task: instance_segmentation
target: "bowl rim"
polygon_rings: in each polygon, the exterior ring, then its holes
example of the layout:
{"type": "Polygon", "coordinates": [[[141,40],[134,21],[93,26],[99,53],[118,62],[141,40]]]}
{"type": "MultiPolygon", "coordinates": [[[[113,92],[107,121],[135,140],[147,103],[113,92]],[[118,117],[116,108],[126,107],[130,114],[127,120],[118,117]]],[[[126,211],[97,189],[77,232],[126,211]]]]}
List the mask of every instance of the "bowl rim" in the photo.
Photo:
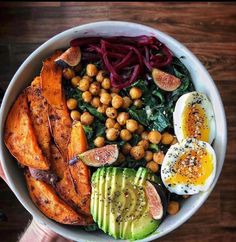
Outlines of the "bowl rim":
{"type": "MultiPolygon", "coordinates": [[[[155,35],[160,34],[165,40],[167,44],[171,42],[180,46],[183,51],[192,59],[196,62],[207,77],[210,84],[214,90],[216,98],[219,100],[220,104],[219,110],[222,118],[222,124],[221,122],[222,131],[222,140],[223,148],[222,146],[221,156],[217,160],[221,161],[222,165],[218,168],[219,172],[216,176],[210,188],[207,192],[201,194],[197,205],[192,208],[190,212],[189,212],[181,219],[167,228],[155,234],[155,233],[140,241],[148,241],[159,238],[167,234],[181,226],[184,223],[196,213],[206,200],[214,188],[218,180],[221,173],[224,162],[226,150],[227,142],[227,126],[225,113],[224,108],[220,94],[213,80],[210,75],[206,69],[196,56],[184,45],[174,38],[167,34],[153,27],[137,23],[130,22],[124,21],[98,21],[76,26],[59,33],[55,35],[49,39],[41,45],[28,56],[18,69],[12,78],[8,86],[3,99],[0,111],[0,161],[2,165],[5,174],[11,189],[14,193],[17,198],[21,203],[36,220],[45,225],[60,235],[65,236],[71,239],[75,238],[61,231],[60,226],[56,226],[55,222],[45,221],[42,216],[38,216],[37,212],[33,210],[30,204],[25,203],[25,198],[23,198],[17,189],[13,179],[8,172],[8,170],[2,149],[5,145],[3,141],[3,129],[5,121],[3,118],[3,113],[6,105],[9,99],[9,92],[13,89],[16,82],[20,74],[29,63],[33,57],[38,55],[42,50],[47,49],[47,46],[53,44],[51,43],[56,42],[64,37],[69,34],[75,32],[91,27],[102,26],[106,27],[110,25],[116,25],[120,27],[128,24],[135,28],[145,29],[150,32],[154,32],[155,35]]],[[[79,241],[90,241],[84,238],[79,241]]],[[[38,212],[42,213],[41,211],[38,212]]]]}

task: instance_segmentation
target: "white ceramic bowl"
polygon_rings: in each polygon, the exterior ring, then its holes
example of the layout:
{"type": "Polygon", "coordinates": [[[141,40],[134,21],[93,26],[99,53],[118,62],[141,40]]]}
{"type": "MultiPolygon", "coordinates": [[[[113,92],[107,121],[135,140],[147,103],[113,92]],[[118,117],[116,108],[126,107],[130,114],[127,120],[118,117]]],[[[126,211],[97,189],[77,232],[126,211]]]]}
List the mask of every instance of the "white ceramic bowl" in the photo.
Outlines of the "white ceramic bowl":
{"type": "Polygon", "coordinates": [[[183,56],[187,57],[182,60],[190,72],[195,86],[196,90],[206,93],[212,102],[216,120],[216,138],[213,146],[215,150],[217,159],[217,169],[215,179],[209,191],[193,196],[185,201],[181,207],[181,210],[174,216],[170,216],[165,219],[156,232],[141,241],[150,241],[160,237],[170,232],[178,227],[193,215],[206,200],[216,183],[221,172],[224,160],[227,140],[227,130],[224,110],[219,93],[212,79],[206,70],[200,62],[189,50],[176,40],[164,33],[152,28],[143,25],[126,22],[106,21],[100,22],[92,23],[75,27],[57,35],[46,42],[37,49],[25,60],[12,79],[5,94],[1,107],[0,124],[0,159],[11,188],[20,202],[32,215],[36,219],[58,233],[66,237],[76,241],[110,241],[114,239],[103,233],[97,232],[87,232],[77,227],[61,225],[47,218],[33,203],[29,197],[24,179],[21,171],[18,167],[17,163],[10,154],[6,148],[3,141],[4,123],[10,108],[17,96],[32,80],[34,76],[38,75],[42,65],[42,61],[51,54],[54,50],[69,46],[70,40],[78,37],[91,36],[104,36],[125,35],[129,36],[146,35],[154,35],[171,49],[177,57],[183,56]]]}

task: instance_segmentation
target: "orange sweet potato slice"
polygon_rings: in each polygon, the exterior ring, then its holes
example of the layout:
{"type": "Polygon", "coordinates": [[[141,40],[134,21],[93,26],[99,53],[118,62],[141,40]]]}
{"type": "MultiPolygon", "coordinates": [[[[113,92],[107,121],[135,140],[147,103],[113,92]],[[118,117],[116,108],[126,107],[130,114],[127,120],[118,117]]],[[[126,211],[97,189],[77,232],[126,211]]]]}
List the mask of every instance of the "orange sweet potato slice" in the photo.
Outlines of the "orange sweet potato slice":
{"type": "Polygon", "coordinates": [[[86,220],[88,224],[92,223],[92,219],[90,215],[89,205],[90,203],[90,195],[85,197],[83,197],[76,192],[74,183],[73,183],[67,162],[66,162],[56,146],[52,144],[51,147],[51,169],[61,180],[56,183],[56,187],[55,188],[60,197],[68,204],[76,210],[77,212],[82,213],[86,215],[89,215],[86,220]]]}
{"type": "Polygon", "coordinates": [[[11,153],[18,161],[22,166],[29,166],[33,168],[44,170],[49,169],[49,164],[46,158],[43,154],[37,142],[37,139],[35,135],[32,122],[30,118],[26,92],[24,90],[17,99],[11,109],[8,115],[5,125],[5,129],[4,140],[7,147],[11,153]]]}
{"type": "Polygon", "coordinates": [[[86,219],[84,216],[80,215],[62,200],[58,197],[51,186],[42,181],[34,179],[28,172],[25,175],[26,181],[30,196],[38,208],[48,217],[60,223],[64,224],[85,225],[87,224],[86,219]]]}
{"type": "Polygon", "coordinates": [[[70,160],[79,154],[85,152],[88,148],[87,138],[85,133],[83,127],[80,122],[73,122],[70,138],[70,142],[68,146],[68,160],[70,160]]]}
{"type": "Polygon", "coordinates": [[[29,104],[30,112],[30,117],[31,117],[35,133],[39,145],[42,150],[43,153],[49,160],[50,156],[50,144],[51,136],[49,127],[48,116],[48,105],[46,99],[41,95],[40,84],[40,77],[36,77],[32,83],[31,86],[27,88],[27,95],[29,104]]]}
{"type": "Polygon", "coordinates": [[[62,79],[62,69],[55,64],[55,59],[59,57],[62,53],[61,51],[56,51],[53,55],[44,61],[42,70],[41,71],[41,82],[42,94],[46,99],[49,105],[48,110],[49,120],[51,132],[55,142],[59,149],[65,159],[67,158],[67,147],[69,142],[71,130],[71,121],[67,107],[64,92],[63,94],[62,79]]]}
{"type": "Polygon", "coordinates": [[[66,105],[61,109],[55,109],[50,106],[48,108],[48,114],[50,126],[50,129],[55,142],[63,156],[64,159],[67,160],[67,154],[68,144],[70,139],[71,129],[71,120],[66,105]]]}
{"type": "MultiPolygon", "coordinates": [[[[71,175],[73,179],[77,193],[81,196],[85,197],[90,195],[91,190],[90,177],[90,171],[87,165],[85,165],[81,160],[77,160],[79,161],[69,166],[71,175]]],[[[72,128],[70,142],[68,148],[68,160],[72,160],[71,159],[76,157],[77,155],[86,151],[88,147],[87,140],[83,127],[79,122],[74,122],[72,128]]]]}
{"type": "Polygon", "coordinates": [[[41,84],[42,94],[46,99],[49,104],[54,108],[56,108],[61,109],[62,103],[63,105],[63,101],[62,80],[62,68],[55,64],[55,59],[56,59],[63,53],[60,51],[56,51],[52,56],[46,59],[43,63],[43,65],[40,76],[41,76],[41,84]]]}

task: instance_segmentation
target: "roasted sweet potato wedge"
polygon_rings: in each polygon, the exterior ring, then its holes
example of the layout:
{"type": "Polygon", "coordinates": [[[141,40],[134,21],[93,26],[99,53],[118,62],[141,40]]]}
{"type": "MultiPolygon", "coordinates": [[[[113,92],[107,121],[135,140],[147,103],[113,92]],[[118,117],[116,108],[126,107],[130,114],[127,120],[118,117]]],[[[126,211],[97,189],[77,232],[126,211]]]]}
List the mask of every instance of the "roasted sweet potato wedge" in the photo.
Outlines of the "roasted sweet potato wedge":
{"type": "Polygon", "coordinates": [[[18,161],[22,166],[27,166],[38,169],[45,170],[49,169],[49,165],[48,161],[42,152],[37,142],[37,139],[34,131],[32,122],[30,117],[28,104],[27,99],[26,91],[23,91],[17,99],[11,109],[8,115],[5,125],[5,129],[4,140],[7,147],[11,153],[18,161]]]}
{"type": "Polygon", "coordinates": [[[61,109],[62,107],[61,106],[63,102],[63,98],[62,83],[62,68],[55,63],[55,59],[56,59],[63,53],[60,51],[56,51],[52,56],[46,59],[43,63],[43,65],[40,76],[41,76],[41,82],[42,94],[46,99],[49,104],[54,108],[56,108],[61,109]]]}
{"type": "Polygon", "coordinates": [[[26,172],[25,176],[30,196],[38,208],[48,217],[60,223],[67,224],[81,225],[85,225],[87,224],[86,219],[85,217],[80,215],[74,211],[74,210],[58,197],[51,186],[40,180],[37,180],[30,175],[29,172],[26,172]]]}
{"type": "Polygon", "coordinates": [[[79,122],[74,121],[72,125],[71,133],[70,138],[70,142],[68,146],[68,160],[70,160],[80,154],[84,152],[88,149],[87,138],[84,131],[82,124],[79,122]]]}
{"type": "Polygon", "coordinates": [[[92,223],[92,219],[90,215],[90,193],[86,196],[82,196],[76,192],[75,185],[71,176],[68,165],[61,154],[58,149],[55,145],[51,145],[51,169],[61,180],[57,182],[55,188],[60,197],[68,204],[76,210],[77,212],[82,213],[85,215],[89,215],[89,216],[85,218],[88,223],[88,224],[92,223]]]}
{"type": "Polygon", "coordinates": [[[26,89],[27,91],[27,95],[29,104],[30,112],[30,117],[31,117],[35,133],[39,145],[42,150],[43,154],[47,157],[48,161],[50,158],[50,144],[51,136],[49,127],[48,114],[48,105],[46,99],[41,95],[40,82],[40,77],[36,77],[32,83],[31,86],[26,89]]]}
{"type": "Polygon", "coordinates": [[[63,157],[59,150],[55,144],[51,144],[50,148],[51,154],[50,165],[52,173],[53,172],[61,179],[63,179],[65,170],[68,170],[68,166],[67,162],[63,157]]]}
{"type": "MultiPolygon", "coordinates": [[[[76,192],[81,196],[89,196],[91,191],[90,178],[90,171],[87,165],[86,165],[80,160],[79,159],[76,163],[72,164],[69,166],[71,175],[74,183],[75,184],[76,192]]],[[[76,157],[77,155],[86,151],[88,147],[87,140],[83,127],[79,122],[74,122],[72,126],[70,141],[68,148],[68,160],[72,160],[71,159],[76,157]]]]}
{"type": "Polygon", "coordinates": [[[59,149],[65,159],[67,158],[67,147],[69,142],[71,129],[71,121],[67,107],[62,85],[62,69],[56,65],[55,60],[63,53],[60,51],[56,51],[53,55],[44,61],[42,70],[41,71],[41,82],[42,94],[46,99],[49,105],[48,114],[51,132],[55,142],[59,149]]]}
{"type": "Polygon", "coordinates": [[[50,128],[51,132],[55,142],[59,149],[65,160],[67,160],[67,153],[68,145],[70,140],[71,128],[71,121],[67,107],[64,105],[63,109],[55,109],[50,106],[49,105],[48,109],[50,128]]]}

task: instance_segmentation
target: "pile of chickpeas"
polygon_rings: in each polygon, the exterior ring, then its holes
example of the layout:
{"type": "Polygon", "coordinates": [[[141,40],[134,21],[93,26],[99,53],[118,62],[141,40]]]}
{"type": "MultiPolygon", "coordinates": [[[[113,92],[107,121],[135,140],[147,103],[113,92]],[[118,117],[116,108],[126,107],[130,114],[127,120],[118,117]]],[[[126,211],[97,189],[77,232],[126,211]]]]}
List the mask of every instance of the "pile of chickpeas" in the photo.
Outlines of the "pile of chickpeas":
{"type": "MultiPolygon", "coordinates": [[[[76,76],[72,68],[65,68],[63,71],[64,78],[71,81],[72,86],[82,91],[82,97],[83,101],[92,105],[99,112],[105,114],[107,118],[105,122],[105,137],[100,136],[95,138],[94,143],[95,147],[103,147],[106,143],[106,139],[109,141],[115,141],[119,139],[126,142],[121,149],[119,160],[124,160],[126,155],[130,154],[135,160],[139,160],[143,158],[147,161],[147,167],[154,172],[157,172],[164,158],[164,154],[162,151],[158,152],[153,152],[149,150],[149,145],[161,143],[167,145],[171,145],[177,142],[174,136],[167,132],[161,133],[155,130],[150,131],[146,131],[143,125],[139,124],[136,120],[132,119],[126,110],[132,105],[134,105],[138,108],[141,108],[143,104],[141,99],[142,97],[142,90],[137,87],[132,87],[129,92],[129,95],[123,97],[119,95],[119,90],[111,87],[111,81],[106,75],[105,71],[96,69],[98,68],[93,64],[88,64],[86,67],[86,75],[82,76],[76,76]],[[129,142],[135,133],[141,136],[141,139],[136,146],[132,146],[129,142]]],[[[72,119],[80,122],[85,125],[91,125],[94,120],[94,116],[87,112],[80,113],[77,109],[77,100],[72,98],[67,100],[67,105],[72,119]]]]}
{"type": "MultiPolygon", "coordinates": [[[[172,145],[178,142],[177,141],[176,137],[167,132],[161,133],[155,130],[149,131],[145,130],[144,126],[140,124],[135,120],[131,118],[129,114],[126,110],[132,105],[136,105],[136,108],[141,108],[143,104],[141,99],[142,97],[142,90],[136,87],[131,88],[128,96],[123,97],[119,95],[119,90],[111,87],[111,82],[104,70],[98,70],[94,64],[88,64],[86,67],[86,75],[81,77],[76,75],[74,70],[70,68],[65,68],[63,71],[64,78],[71,81],[71,85],[75,88],[78,88],[82,93],[83,101],[92,105],[99,112],[106,115],[107,118],[104,125],[106,126],[105,137],[100,136],[95,138],[94,143],[95,147],[102,147],[106,144],[106,140],[113,141],[120,139],[126,142],[121,148],[119,158],[120,162],[125,160],[125,156],[130,155],[136,160],[145,159],[147,162],[146,167],[150,169],[154,173],[158,171],[161,164],[164,158],[164,154],[162,151],[156,152],[149,150],[149,144],[157,144],[161,143],[165,145],[172,145]],[[133,147],[129,142],[135,133],[141,136],[141,140],[133,147]]],[[[91,125],[95,117],[86,111],[81,114],[77,109],[78,104],[76,99],[71,98],[67,100],[67,106],[70,111],[70,115],[72,119],[80,122],[85,125],[91,125]]],[[[176,214],[180,208],[179,202],[175,201],[170,201],[167,210],[170,215],[176,214]]],[[[189,196],[184,196],[182,197],[186,198],[189,196]]]]}

